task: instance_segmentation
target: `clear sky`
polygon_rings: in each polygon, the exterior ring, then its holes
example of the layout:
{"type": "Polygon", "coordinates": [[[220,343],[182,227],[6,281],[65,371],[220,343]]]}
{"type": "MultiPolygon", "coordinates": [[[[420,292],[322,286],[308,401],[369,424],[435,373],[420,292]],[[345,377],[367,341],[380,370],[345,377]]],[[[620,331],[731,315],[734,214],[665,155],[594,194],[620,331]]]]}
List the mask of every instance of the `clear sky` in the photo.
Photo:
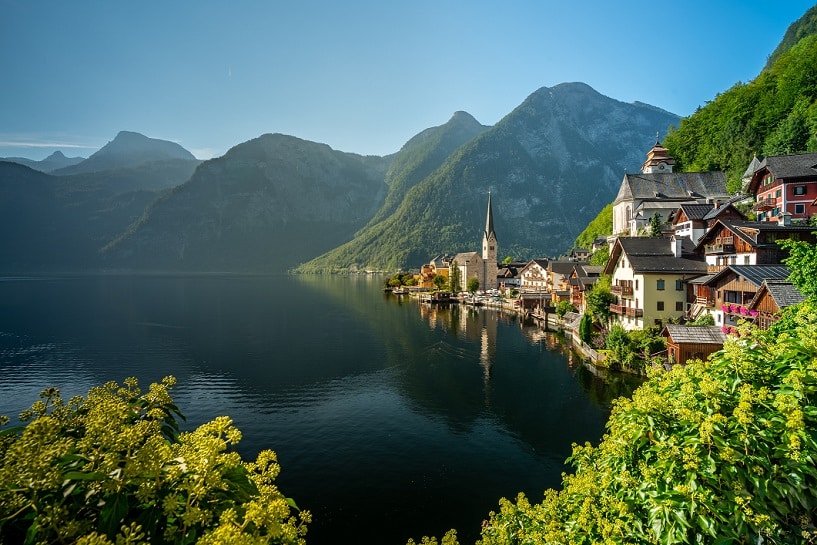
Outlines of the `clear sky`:
{"type": "Polygon", "coordinates": [[[493,125],[540,87],[572,81],[585,82],[604,95],[626,102],[642,101],[685,117],[737,82],[755,78],[789,26],[814,4],[814,0],[663,0],[459,0],[322,0],[97,0],[0,0],[0,156],[20,156],[40,159],[59,149],[69,156],[88,156],[124,130],[177,142],[202,159],[220,155],[237,144],[266,133],[279,132],[327,144],[341,151],[379,155],[396,152],[407,140],[425,128],[445,123],[456,110],[465,110],[484,124],[493,125]]]}

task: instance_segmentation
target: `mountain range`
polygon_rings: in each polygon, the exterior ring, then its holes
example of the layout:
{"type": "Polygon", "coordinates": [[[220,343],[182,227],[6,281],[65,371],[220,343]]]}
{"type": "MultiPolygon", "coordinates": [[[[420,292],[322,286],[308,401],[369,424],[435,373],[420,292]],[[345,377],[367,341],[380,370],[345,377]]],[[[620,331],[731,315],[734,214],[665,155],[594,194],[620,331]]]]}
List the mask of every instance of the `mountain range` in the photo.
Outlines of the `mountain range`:
{"type": "Polygon", "coordinates": [[[642,103],[626,104],[601,95],[583,83],[567,83],[537,90],[496,125],[485,127],[466,112],[456,112],[445,124],[427,129],[410,139],[397,153],[382,158],[335,151],[327,145],[279,134],[267,134],[234,147],[221,157],[201,162],[177,144],[124,131],[88,159],[44,173],[11,162],[0,163],[0,211],[4,212],[0,224],[17,236],[0,246],[0,262],[5,272],[56,270],[204,271],[276,272],[316,272],[417,267],[438,253],[474,250],[478,244],[489,190],[492,196],[501,252],[520,260],[561,253],[595,214],[614,197],[625,168],[637,169],[655,137],[680,120],[676,115],[642,103]]]}

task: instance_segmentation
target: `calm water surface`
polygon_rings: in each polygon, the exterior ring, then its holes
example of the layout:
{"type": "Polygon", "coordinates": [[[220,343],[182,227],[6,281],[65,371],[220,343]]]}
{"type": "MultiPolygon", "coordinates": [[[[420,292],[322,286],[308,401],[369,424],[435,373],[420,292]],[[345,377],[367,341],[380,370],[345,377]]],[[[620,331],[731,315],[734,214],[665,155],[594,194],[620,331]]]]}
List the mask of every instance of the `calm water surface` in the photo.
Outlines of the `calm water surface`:
{"type": "Polygon", "coordinates": [[[440,534],[455,526],[464,544],[476,540],[480,525],[502,496],[513,497],[521,490],[536,501],[546,488],[557,487],[573,442],[597,441],[603,433],[611,398],[630,394],[635,382],[619,376],[604,382],[566,355],[555,337],[498,311],[433,308],[382,293],[379,277],[105,276],[101,277],[0,278],[0,413],[13,416],[31,404],[46,385],[58,386],[66,399],[107,381],[136,376],[143,387],[171,373],[179,380],[173,396],[193,427],[222,414],[230,415],[244,435],[238,451],[247,459],[266,447],[276,451],[283,469],[278,481],[281,490],[314,515],[307,540],[310,545],[346,544],[404,544],[408,538],[440,534]]]}

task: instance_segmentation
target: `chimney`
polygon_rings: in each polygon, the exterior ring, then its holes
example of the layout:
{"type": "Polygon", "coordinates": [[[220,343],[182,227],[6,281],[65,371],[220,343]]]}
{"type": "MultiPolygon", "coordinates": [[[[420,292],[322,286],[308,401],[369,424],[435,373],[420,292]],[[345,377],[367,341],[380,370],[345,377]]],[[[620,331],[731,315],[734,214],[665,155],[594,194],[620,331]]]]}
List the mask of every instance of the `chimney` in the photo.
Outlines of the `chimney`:
{"type": "Polygon", "coordinates": [[[778,217],[778,225],[783,226],[787,226],[791,225],[791,213],[784,211],[778,217]]]}
{"type": "Polygon", "coordinates": [[[671,246],[671,250],[674,258],[680,258],[682,253],[682,244],[683,240],[682,237],[678,237],[672,236],[670,239],[671,246]]]}

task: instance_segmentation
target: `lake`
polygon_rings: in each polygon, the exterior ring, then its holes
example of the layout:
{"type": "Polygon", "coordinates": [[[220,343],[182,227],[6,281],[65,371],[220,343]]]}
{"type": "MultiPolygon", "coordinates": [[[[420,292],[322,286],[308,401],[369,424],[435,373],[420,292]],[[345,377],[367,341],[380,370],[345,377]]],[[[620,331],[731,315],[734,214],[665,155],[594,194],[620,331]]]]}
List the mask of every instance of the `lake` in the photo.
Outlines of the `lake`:
{"type": "Polygon", "coordinates": [[[515,497],[522,490],[535,502],[547,488],[559,487],[572,442],[599,442],[613,397],[630,394],[637,381],[617,374],[603,381],[564,349],[557,336],[501,311],[429,307],[407,297],[382,293],[382,278],[369,276],[113,276],[0,278],[0,413],[14,417],[34,402],[43,388],[54,385],[66,399],[107,381],[136,376],[143,388],[171,373],[179,379],[172,396],[192,427],[224,414],[231,416],[244,437],[238,449],[246,460],[265,448],[276,450],[281,464],[280,490],[314,515],[306,541],[311,545],[352,544],[402,545],[409,539],[457,528],[462,543],[474,543],[482,522],[502,497],[515,497]]]}

